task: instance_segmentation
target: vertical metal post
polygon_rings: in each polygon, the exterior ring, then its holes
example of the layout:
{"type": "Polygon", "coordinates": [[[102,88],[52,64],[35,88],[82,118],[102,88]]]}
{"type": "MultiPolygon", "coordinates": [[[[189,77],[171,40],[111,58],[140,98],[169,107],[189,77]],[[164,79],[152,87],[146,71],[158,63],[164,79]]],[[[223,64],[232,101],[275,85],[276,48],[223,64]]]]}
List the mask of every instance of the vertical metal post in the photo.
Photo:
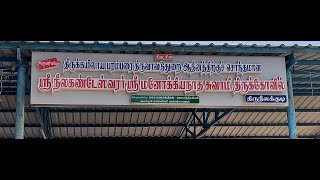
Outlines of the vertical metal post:
{"type": "Polygon", "coordinates": [[[24,112],[25,102],[25,95],[26,69],[26,65],[23,64],[21,57],[21,53],[20,48],[17,48],[17,54],[18,66],[17,85],[16,107],[16,113],[15,132],[15,139],[23,139],[24,137],[24,116],[25,110],[24,112]]]}
{"type": "Polygon", "coordinates": [[[294,59],[294,55],[293,53],[285,57],[287,64],[286,72],[287,78],[288,96],[288,103],[289,105],[287,109],[287,113],[289,132],[289,138],[291,139],[295,139],[296,137],[296,128],[295,109],[293,92],[292,81],[292,70],[294,59]],[[289,63],[289,67],[288,65],[289,63]]]}

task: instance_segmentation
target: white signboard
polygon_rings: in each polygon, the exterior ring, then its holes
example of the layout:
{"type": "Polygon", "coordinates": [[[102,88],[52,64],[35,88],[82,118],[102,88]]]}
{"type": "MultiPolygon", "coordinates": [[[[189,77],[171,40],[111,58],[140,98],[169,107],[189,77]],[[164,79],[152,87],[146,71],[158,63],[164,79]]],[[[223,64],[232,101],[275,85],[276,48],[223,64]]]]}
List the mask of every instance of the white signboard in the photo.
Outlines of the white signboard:
{"type": "Polygon", "coordinates": [[[175,107],[216,107],[223,108],[227,107],[268,106],[287,106],[287,88],[285,62],[284,57],[222,56],[182,55],[173,55],[115,54],[85,53],[51,52],[32,52],[31,88],[31,104],[45,106],[74,105],[132,106],[175,107]]]}

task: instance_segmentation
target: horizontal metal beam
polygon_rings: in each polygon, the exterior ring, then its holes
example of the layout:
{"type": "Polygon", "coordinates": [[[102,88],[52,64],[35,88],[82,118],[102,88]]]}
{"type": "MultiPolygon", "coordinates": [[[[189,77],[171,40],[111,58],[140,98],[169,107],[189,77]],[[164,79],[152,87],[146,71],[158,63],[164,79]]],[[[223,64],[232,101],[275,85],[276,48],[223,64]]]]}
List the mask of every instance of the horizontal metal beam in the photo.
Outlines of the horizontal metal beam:
{"type": "MultiPolygon", "coordinates": [[[[70,111],[63,109],[54,109],[49,111],[54,112],[96,112],[94,111],[99,112],[190,112],[194,111],[191,109],[150,109],[146,110],[142,109],[137,109],[117,110],[111,109],[113,110],[84,110],[70,111]]],[[[236,109],[232,112],[287,112],[286,109],[236,109]]],[[[296,112],[320,112],[320,109],[296,109],[296,112]]],[[[204,112],[218,110],[216,109],[197,109],[197,112],[204,112]]]]}
{"type": "MultiPolygon", "coordinates": [[[[282,136],[207,136],[201,138],[203,139],[289,139],[289,136],[285,136],[281,135],[282,136]]],[[[298,139],[313,139],[316,137],[314,136],[297,136],[298,139]]]]}
{"type": "Polygon", "coordinates": [[[18,92],[16,90],[16,88],[9,87],[11,88],[7,87],[3,87],[2,92],[16,92],[14,93],[18,92]]]}
{"type": "MultiPolygon", "coordinates": [[[[158,123],[153,123],[125,124],[121,124],[117,123],[119,124],[52,124],[51,127],[54,128],[62,128],[77,127],[81,127],[85,128],[90,127],[139,127],[183,127],[187,125],[184,123],[168,123],[164,124],[158,123]]],[[[220,124],[218,123],[211,127],[262,127],[267,126],[265,127],[284,126],[288,126],[288,124],[286,123],[228,123],[220,124]]],[[[306,127],[316,127],[320,126],[320,123],[297,123],[297,126],[306,127]]],[[[42,126],[39,124],[26,124],[25,127],[35,128],[39,128],[42,126]]],[[[14,128],[16,126],[13,124],[0,124],[0,127],[14,128]]],[[[194,124],[193,123],[189,125],[192,126],[202,127],[202,124],[198,123],[194,124]]]]}
{"type": "Polygon", "coordinates": [[[303,96],[320,96],[320,93],[312,93],[314,94],[310,93],[294,93],[295,98],[296,97],[303,96]]]}
{"type": "MultiPolygon", "coordinates": [[[[186,125],[187,124],[178,123],[180,124],[157,124],[153,123],[147,124],[147,123],[145,124],[53,124],[52,123],[51,128],[60,128],[79,127],[83,128],[92,127],[130,127],[182,127],[186,125]]],[[[39,128],[42,126],[38,124],[26,124],[25,127],[35,128],[39,128]]],[[[15,127],[14,124],[0,124],[0,127],[6,127],[11,128],[15,127]]],[[[201,126],[201,124],[196,124],[196,126],[201,126]]]]}
{"type": "Polygon", "coordinates": [[[293,53],[312,53],[310,54],[320,53],[320,47],[299,47],[295,48],[289,47],[271,47],[247,46],[243,47],[235,46],[206,46],[202,45],[198,46],[189,45],[185,46],[173,45],[169,46],[161,45],[154,46],[150,45],[116,45],[107,43],[103,44],[75,44],[71,43],[67,44],[63,43],[57,43],[23,42],[0,42],[0,49],[15,49],[19,47],[22,49],[39,50],[58,50],[64,51],[68,50],[81,51],[118,51],[116,52],[125,51],[152,52],[191,52],[198,53],[196,52],[217,53],[264,53],[268,54],[273,53],[282,53],[286,54],[293,53]]]}
{"type": "Polygon", "coordinates": [[[320,60],[297,60],[297,63],[294,65],[299,66],[306,65],[310,66],[315,65],[320,65],[320,60]]]}
{"type": "Polygon", "coordinates": [[[125,139],[132,140],[141,139],[146,140],[150,139],[154,140],[159,139],[167,140],[172,139],[179,139],[178,136],[107,136],[109,137],[103,136],[96,136],[92,137],[92,136],[90,137],[54,137],[54,139],[72,139],[76,140],[77,139],[81,140],[88,139],[101,139],[106,140],[121,139],[125,139]]]}
{"type": "MultiPolygon", "coordinates": [[[[259,127],[268,126],[288,126],[288,123],[225,123],[223,124],[217,124],[214,126],[221,126],[225,127],[236,126],[234,127],[243,126],[250,126],[248,127],[255,126],[259,127]]],[[[296,123],[297,126],[320,126],[320,123],[296,123]]]]}
{"type": "Polygon", "coordinates": [[[16,87],[17,86],[17,82],[3,82],[2,85],[4,87],[16,87]]]}
{"type": "Polygon", "coordinates": [[[292,78],[293,82],[318,82],[316,81],[320,82],[320,78],[316,77],[318,78],[311,78],[309,77],[299,78],[294,77],[292,78]]]}
{"type": "Polygon", "coordinates": [[[17,62],[17,58],[15,57],[9,57],[1,56],[0,58],[0,62],[17,62]]]}
{"type": "MultiPolygon", "coordinates": [[[[5,80],[7,81],[17,81],[17,76],[11,76],[7,79],[5,80]]],[[[31,79],[31,76],[26,77],[30,79],[31,79]]]]}
{"type": "Polygon", "coordinates": [[[312,74],[310,75],[320,74],[320,70],[295,70],[291,73],[294,75],[300,74],[298,75],[302,74],[300,75],[307,75],[305,74],[309,75],[312,74]]]}
{"type": "MultiPolygon", "coordinates": [[[[167,113],[182,112],[189,113],[193,111],[193,109],[186,108],[176,109],[143,109],[145,108],[137,109],[79,109],[51,109],[50,107],[50,112],[53,113],[65,112],[68,113],[76,112],[78,113],[82,112],[84,113],[88,113],[92,112],[92,113],[96,112],[98,113],[107,112],[111,113],[112,112],[137,112],[146,113],[151,112],[149,113],[156,112],[169,112],[167,113]]],[[[286,109],[271,109],[268,108],[264,109],[236,109],[232,112],[287,112],[286,109]]],[[[320,109],[296,109],[296,112],[320,112],[320,109]]],[[[205,108],[201,109],[197,109],[197,112],[203,112],[214,111],[218,109],[208,109],[205,108]]],[[[15,109],[0,109],[0,112],[15,112],[15,109]]],[[[31,108],[27,107],[25,108],[27,112],[35,112],[35,108],[31,108]]],[[[224,110],[226,109],[222,109],[220,110],[224,110]]]]}
{"type": "MultiPolygon", "coordinates": [[[[179,138],[176,136],[97,136],[91,137],[93,136],[87,137],[72,137],[68,136],[70,137],[55,137],[52,139],[58,139],[65,140],[63,139],[69,140],[71,139],[76,140],[78,139],[82,141],[87,139],[91,140],[92,139],[97,140],[95,139],[104,140],[111,140],[122,139],[135,140],[139,139],[146,140],[150,139],[155,140],[160,139],[158,140],[164,139],[162,140],[177,139],[179,138]]],[[[23,139],[28,139],[32,140],[37,139],[43,139],[40,137],[32,137],[30,136],[23,139]]],[[[2,139],[6,139],[10,140],[15,138],[12,137],[0,137],[0,141],[2,139]]]]}
{"type": "MultiPolygon", "coordinates": [[[[0,62],[5,63],[19,63],[17,58],[16,56],[14,57],[0,56],[0,62]]],[[[22,57],[21,57],[24,62],[26,62],[30,63],[31,61],[31,57],[26,57],[26,56],[22,54],[22,57]]]]}
{"type": "MultiPolygon", "coordinates": [[[[285,109],[236,109],[232,112],[287,112],[287,110],[285,109]]],[[[296,112],[320,112],[320,109],[295,109],[296,112]]]]}
{"type": "Polygon", "coordinates": [[[294,93],[298,95],[301,94],[309,94],[309,96],[313,96],[311,95],[318,96],[320,93],[320,89],[296,89],[295,88],[294,93]]]}
{"type": "MultiPolygon", "coordinates": [[[[302,89],[311,88],[320,88],[320,84],[293,84],[293,88],[298,89],[304,88],[302,89]]],[[[296,91],[297,94],[299,91],[296,91]]]]}
{"type": "MultiPolygon", "coordinates": [[[[53,139],[82,139],[80,140],[87,139],[103,139],[107,140],[118,139],[162,139],[166,140],[171,139],[179,139],[179,137],[177,136],[111,136],[107,137],[103,136],[103,137],[98,136],[92,137],[93,136],[89,137],[56,137],[53,139]]],[[[287,136],[282,136],[284,135],[280,136],[218,136],[206,137],[202,137],[202,139],[288,139],[290,138],[287,136]]],[[[314,136],[298,136],[298,139],[313,139],[316,137],[314,136]]],[[[42,139],[39,137],[28,137],[24,139],[42,139]]],[[[8,137],[6,138],[2,138],[5,139],[14,139],[9,137],[8,137]]],[[[201,139],[197,139],[200,140],[202,140],[201,139]]]]}
{"type": "MultiPolygon", "coordinates": [[[[166,140],[171,139],[179,139],[179,137],[177,136],[130,136],[132,137],[126,136],[114,136],[110,137],[74,137],[76,138],[70,137],[58,137],[54,139],[71,139],[69,138],[76,139],[162,139],[166,140]]],[[[288,139],[290,138],[287,136],[252,136],[234,137],[224,136],[220,137],[214,136],[216,137],[202,137],[202,139],[288,139]]],[[[314,136],[298,136],[298,139],[313,139],[316,137],[314,136]]],[[[202,140],[201,139],[197,139],[200,140],[202,140]]]]}
{"type": "MultiPolygon", "coordinates": [[[[13,91],[7,92],[3,91],[0,95],[1,96],[5,96],[6,95],[11,96],[12,95],[16,95],[16,92],[11,92],[13,91]]],[[[25,92],[25,95],[30,95],[30,92],[25,92]]]]}

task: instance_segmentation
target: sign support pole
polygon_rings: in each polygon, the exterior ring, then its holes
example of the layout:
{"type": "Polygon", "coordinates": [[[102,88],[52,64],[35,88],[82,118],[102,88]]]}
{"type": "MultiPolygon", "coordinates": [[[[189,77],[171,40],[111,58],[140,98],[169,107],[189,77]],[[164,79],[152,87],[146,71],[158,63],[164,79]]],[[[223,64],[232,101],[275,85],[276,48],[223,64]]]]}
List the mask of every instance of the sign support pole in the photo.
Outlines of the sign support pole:
{"type": "Polygon", "coordinates": [[[291,139],[295,139],[296,137],[296,124],[294,98],[293,94],[292,77],[292,73],[294,62],[294,54],[292,53],[285,57],[286,63],[287,61],[286,73],[287,77],[288,93],[288,103],[289,105],[287,109],[287,113],[289,132],[289,138],[291,139]]]}
{"type": "Polygon", "coordinates": [[[17,85],[16,104],[16,113],[15,132],[15,139],[24,139],[24,123],[25,117],[24,119],[25,110],[24,112],[25,102],[25,98],[26,70],[26,65],[23,64],[21,57],[21,52],[20,48],[17,48],[17,56],[18,66],[17,85]]]}

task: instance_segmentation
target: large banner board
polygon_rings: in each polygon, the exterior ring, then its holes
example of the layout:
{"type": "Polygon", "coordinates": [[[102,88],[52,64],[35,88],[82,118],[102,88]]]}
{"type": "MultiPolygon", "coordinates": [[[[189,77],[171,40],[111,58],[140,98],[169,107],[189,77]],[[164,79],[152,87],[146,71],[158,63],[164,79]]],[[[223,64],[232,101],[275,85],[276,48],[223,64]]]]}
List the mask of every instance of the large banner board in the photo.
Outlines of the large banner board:
{"type": "Polygon", "coordinates": [[[136,106],[161,107],[173,108],[182,107],[214,108],[272,106],[277,107],[288,106],[287,97],[287,87],[285,61],[283,57],[247,56],[215,56],[193,55],[151,54],[118,54],[55,52],[32,52],[31,79],[31,104],[41,106],[71,106],[94,105],[131,107],[136,106]]]}

